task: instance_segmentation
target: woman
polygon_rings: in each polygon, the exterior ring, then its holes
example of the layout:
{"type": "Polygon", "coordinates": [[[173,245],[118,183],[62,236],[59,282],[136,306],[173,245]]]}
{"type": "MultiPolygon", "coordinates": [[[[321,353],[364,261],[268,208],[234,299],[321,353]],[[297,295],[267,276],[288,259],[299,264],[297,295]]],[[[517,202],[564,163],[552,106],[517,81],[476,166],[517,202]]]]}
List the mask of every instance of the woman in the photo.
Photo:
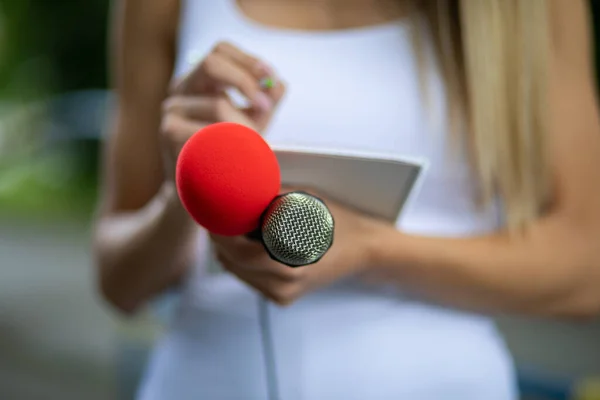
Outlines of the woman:
{"type": "Polygon", "coordinates": [[[158,344],[140,391],[139,399],[265,399],[275,389],[280,399],[415,399],[516,400],[513,365],[491,321],[481,313],[515,313],[546,317],[591,318],[600,312],[600,184],[600,136],[589,49],[587,10],[583,0],[401,0],[384,2],[372,0],[244,0],[126,0],[116,8],[115,80],[119,103],[105,163],[105,180],[94,238],[101,291],[113,305],[131,314],[159,293],[183,282],[181,303],[167,335],[158,344]],[[182,143],[199,128],[218,121],[236,121],[258,130],[270,143],[383,151],[428,158],[432,164],[413,207],[393,226],[329,202],[336,221],[336,237],[331,251],[316,265],[293,270],[271,261],[260,246],[243,238],[210,237],[191,222],[179,203],[173,183],[173,165],[182,143]],[[270,336],[274,359],[265,363],[256,301],[260,294],[269,298],[270,336]],[[243,108],[225,93],[236,88],[247,101],[243,108]],[[277,76],[277,85],[263,90],[260,80],[277,76]],[[225,272],[210,273],[209,264],[216,258],[225,272]]]}

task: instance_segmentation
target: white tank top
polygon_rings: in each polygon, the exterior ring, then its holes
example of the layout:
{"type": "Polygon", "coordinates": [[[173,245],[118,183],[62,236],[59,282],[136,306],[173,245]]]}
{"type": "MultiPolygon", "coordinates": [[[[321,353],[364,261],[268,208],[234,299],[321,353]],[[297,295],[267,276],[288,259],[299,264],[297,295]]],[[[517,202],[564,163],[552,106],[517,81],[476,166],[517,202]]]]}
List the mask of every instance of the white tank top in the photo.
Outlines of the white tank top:
{"type": "MultiPolygon", "coordinates": [[[[327,32],[284,30],[264,26],[247,19],[233,0],[183,0],[176,75],[183,75],[219,41],[226,40],[270,63],[289,88],[264,137],[272,144],[328,149],[332,148],[402,155],[429,159],[430,165],[419,193],[396,226],[408,232],[441,236],[462,236],[494,231],[498,226],[498,215],[492,210],[480,213],[473,202],[473,185],[465,155],[451,156],[447,124],[444,120],[444,91],[435,67],[428,71],[432,109],[427,109],[422,99],[408,29],[402,22],[371,27],[327,32]]],[[[492,322],[485,317],[431,305],[403,296],[400,291],[346,280],[309,295],[287,308],[268,305],[280,400],[387,400],[398,399],[431,400],[516,400],[511,360],[492,322]]],[[[209,273],[211,258],[205,234],[200,236],[198,264],[185,286],[178,310],[165,337],[158,343],[140,391],[139,399],[267,400],[267,376],[258,318],[258,294],[226,273],[209,273]]]]}

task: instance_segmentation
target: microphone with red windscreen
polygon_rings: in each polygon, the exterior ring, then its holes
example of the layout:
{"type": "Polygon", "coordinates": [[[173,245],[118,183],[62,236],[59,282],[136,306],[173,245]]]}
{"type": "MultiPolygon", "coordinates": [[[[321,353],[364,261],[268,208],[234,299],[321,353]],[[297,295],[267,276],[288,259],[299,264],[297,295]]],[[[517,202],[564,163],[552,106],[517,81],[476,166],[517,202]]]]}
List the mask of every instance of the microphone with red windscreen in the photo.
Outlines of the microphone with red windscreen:
{"type": "Polygon", "coordinates": [[[316,197],[303,192],[293,192],[280,195],[281,183],[280,169],[276,156],[267,143],[258,133],[243,125],[223,122],[210,125],[197,132],[184,145],[177,160],[176,181],[178,193],[184,207],[197,223],[212,233],[227,236],[245,235],[260,241],[274,260],[293,267],[311,264],[318,261],[329,249],[333,243],[334,220],[325,203],[316,197]]]}

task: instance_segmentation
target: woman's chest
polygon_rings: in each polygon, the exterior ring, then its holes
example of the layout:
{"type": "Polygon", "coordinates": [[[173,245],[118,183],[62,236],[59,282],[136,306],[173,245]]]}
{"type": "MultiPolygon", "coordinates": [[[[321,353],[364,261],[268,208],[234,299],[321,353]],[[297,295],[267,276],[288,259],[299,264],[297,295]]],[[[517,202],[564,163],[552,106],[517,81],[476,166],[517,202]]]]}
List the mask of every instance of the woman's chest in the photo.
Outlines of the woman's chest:
{"type": "Polygon", "coordinates": [[[300,49],[299,57],[268,51],[270,61],[286,85],[286,94],[279,105],[266,134],[266,139],[275,144],[296,145],[320,148],[348,149],[409,155],[430,156],[435,144],[428,137],[423,115],[424,110],[420,95],[417,74],[411,59],[380,48],[345,50],[332,49],[300,49]]]}
{"type": "Polygon", "coordinates": [[[189,58],[193,54],[197,60],[209,51],[214,43],[220,40],[227,40],[271,65],[286,86],[286,94],[278,105],[265,136],[270,143],[278,145],[370,151],[424,157],[435,157],[442,144],[438,133],[431,125],[431,110],[427,110],[419,82],[419,74],[406,33],[400,29],[375,38],[370,37],[314,39],[257,37],[232,34],[225,38],[209,35],[203,36],[202,40],[189,38],[183,41],[181,51],[182,57],[189,58]]]}

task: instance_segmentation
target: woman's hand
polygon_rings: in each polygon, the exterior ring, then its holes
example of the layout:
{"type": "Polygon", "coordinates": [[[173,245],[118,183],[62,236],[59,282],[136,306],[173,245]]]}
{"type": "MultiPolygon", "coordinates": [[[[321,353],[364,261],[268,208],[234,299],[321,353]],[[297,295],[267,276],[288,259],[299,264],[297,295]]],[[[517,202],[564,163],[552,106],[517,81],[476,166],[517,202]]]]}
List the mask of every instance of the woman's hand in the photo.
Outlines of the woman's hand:
{"type": "Polygon", "coordinates": [[[168,178],[172,178],[177,157],[181,148],[188,138],[206,125],[218,122],[235,122],[249,127],[259,132],[263,131],[269,122],[275,108],[285,91],[284,85],[276,79],[272,70],[263,62],[228,43],[221,42],[186,76],[174,85],[170,92],[170,96],[164,101],[161,131],[165,143],[168,178]],[[249,104],[249,108],[241,109],[234,105],[225,90],[229,88],[234,88],[244,96],[249,104]],[[260,82],[264,79],[270,79],[274,84],[270,87],[263,87],[260,82]]]}
{"type": "Polygon", "coordinates": [[[335,220],[335,229],[333,245],[321,260],[308,266],[293,268],[279,263],[271,259],[260,243],[243,237],[228,237],[212,235],[212,239],[217,258],[226,269],[276,303],[282,305],[290,304],[309,292],[332,283],[342,278],[365,272],[371,263],[370,242],[381,230],[390,228],[387,224],[362,215],[335,202],[324,199],[335,220]]]}

